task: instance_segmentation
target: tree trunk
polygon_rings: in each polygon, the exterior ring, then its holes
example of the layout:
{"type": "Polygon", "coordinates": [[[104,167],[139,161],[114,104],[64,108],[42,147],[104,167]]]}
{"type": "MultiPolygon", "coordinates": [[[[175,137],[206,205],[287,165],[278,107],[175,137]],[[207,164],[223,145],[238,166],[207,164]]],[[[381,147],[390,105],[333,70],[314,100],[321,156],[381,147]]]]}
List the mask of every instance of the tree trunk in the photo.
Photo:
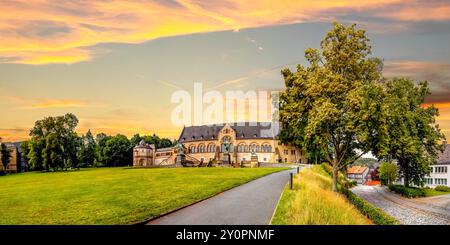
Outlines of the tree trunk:
{"type": "Polygon", "coordinates": [[[409,170],[407,165],[405,169],[404,181],[404,185],[405,187],[409,187],[409,170]]]}
{"type": "Polygon", "coordinates": [[[332,191],[334,192],[338,192],[337,186],[338,174],[338,170],[337,166],[333,166],[333,172],[332,191]]]}

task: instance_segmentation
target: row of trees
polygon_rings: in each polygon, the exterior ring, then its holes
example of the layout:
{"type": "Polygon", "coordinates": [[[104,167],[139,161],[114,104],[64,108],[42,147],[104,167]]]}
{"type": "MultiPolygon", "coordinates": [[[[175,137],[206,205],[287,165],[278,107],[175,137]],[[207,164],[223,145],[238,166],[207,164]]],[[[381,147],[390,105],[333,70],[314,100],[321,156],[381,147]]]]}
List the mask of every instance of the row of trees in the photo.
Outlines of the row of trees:
{"type": "Polygon", "coordinates": [[[171,140],[154,135],[148,136],[141,136],[137,134],[130,139],[123,135],[110,136],[103,133],[98,134],[94,137],[90,130],[85,134],[79,137],[75,131],[78,121],[75,115],[69,113],[63,116],[51,117],[47,117],[41,120],[35,122],[35,126],[30,131],[31,139],[20,144],[23,156],[28,165],[29,170],[65,170],[69,168],[113,166],[124,166],[131,165],[133,156],[132,148],[142,140],[159,148],[172,146],[174,144],[171,140]]]}
{"type": "Polygon", "coordinates": [[[283,141],[290,142],[305,149],[312,161],[324,161],[330,163],[333,168],[333,190],[337,191],[337,174],[367,152],[372,152],[378,159],[398,163],[400,177],[404,179],[404,185],[414,184],[421,185],[424,177],[429,171],[429,164],[435,162],[438,154],[442,147],[439,142],[445,138],[435,121],[439,111],[433,106],[424,107],[425,97],[430,94],[427,81],[416,84],[408,78],[385,79],[382,75],[383,63],[381,59],[370,57],[371,47],[364,30],[356,29],[355,25],[345,26],[335,22],[333,29],[327,33],[320,45],[320,49],[307,49],[304,54],[310,66],[298,65],[294,72],[287,68],[282,70],[286,89],[280,96],[280,119],[283,125],[283,129],[280,135],[283,141]]]}

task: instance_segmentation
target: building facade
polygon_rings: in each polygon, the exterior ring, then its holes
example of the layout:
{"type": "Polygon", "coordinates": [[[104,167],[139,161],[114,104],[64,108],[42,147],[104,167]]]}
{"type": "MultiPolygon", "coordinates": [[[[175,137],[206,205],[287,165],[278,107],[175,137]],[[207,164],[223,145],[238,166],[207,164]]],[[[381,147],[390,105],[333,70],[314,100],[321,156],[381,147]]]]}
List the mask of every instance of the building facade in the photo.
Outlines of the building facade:
{"type": "Polygon", "coordinates": [[[438,159],[436,163],[430,166],[430,173],[425,179],[425,185],[431,187],[435,187],[439,185],[449,186],[450,188],[450,174],[449,170],[450,166],[450,146],[446,143],[448,142],[444,142],[444,150],[443,152],[439,154],[438,159]]]}
{"type": "MultiPolygon", "coordinates": [[[[213,125],[208,125],[184,127],[177,141],[183,145],[184,151],[187,160],[202,163],[213,163],[216,165],[229,165],[237,167],[242,166],[254,166],[253,162],[276,163],[280,162],[295,163],[304,162],[305,159],[300,149],[290,145],[281,143],[272,129],[272,125],[268,123],[234,123],[236,124],[213,125]]],[[[175,164],[178,151],[178,147],[160,149],[156,149],[141,142],[134,150],[134,166],[145,166],[166,165],[175,164]]]]}
{"type": "Polygon", "coordinates": [[[353,166],[347,169],[347,175],[348,179],[355,181],[359,184],[363,184],[368,180],[369,168],[364,166],[353,166]]]}
{"type": "MultiPolygon", "coordinates": [[[[21,172],[21,160],[18,147],[17,144],[11,143],[5,143],[5,144],[10,152],[10,160],[7,166],[7,169],[5,169],[9,172],[21,172]]],[[[0,170],[4,170],[4,167],[0,157],[0,170]]],[[[0,155],[1,157],[1,152],[0,155]]]]}

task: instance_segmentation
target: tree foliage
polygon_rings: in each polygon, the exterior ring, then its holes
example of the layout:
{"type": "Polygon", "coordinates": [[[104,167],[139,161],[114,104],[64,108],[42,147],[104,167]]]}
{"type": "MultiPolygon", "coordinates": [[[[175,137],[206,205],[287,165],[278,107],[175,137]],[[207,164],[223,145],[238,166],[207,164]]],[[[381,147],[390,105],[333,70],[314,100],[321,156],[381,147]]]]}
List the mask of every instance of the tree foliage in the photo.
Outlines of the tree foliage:
{"type": "Polygon", "coordinates": [[[89,167],[94,165],[96,158],[96,154],[97,144],[90,130],[88,130],[88,132],[80,138],[80,144],[77,155],[78,155],[78,159],[82,167],[89,167]]]}
{"type": "Polygon", "coordinates": [[[383,183],[387,184],[388,185],[392,184],[393,182],[397,180],[398,175],[398,171],[399,169],[397,165],[392,163],[386,162],[384,162],[380,164],[379,171],[379,177],[383,183]]]}
{"type": "Polygon", "coordinates": [[[69,113],[63,116],[51,117],[47,117],[41,120],[36,121],[34,126],[30,131],[31,141],[30,139],[29,146],[30,150],[28,156],[32,169],[39,170],[52,170],[72,168],[77,168],[78,166],[77,152],[79,141],[79,139],[75,131],[78,121],[75,115],[69,113]]]}
{"type": "Polygon", "coordinates": [[[425,80],[416,85],[412,80],[405,78],[395,78],[386,82],[385,87],[386,92],[383,105],[387,120],[386,121],[389,131],[382,147],[388,151],[375,151],[379,158],[383,158],[388,160],[395,159],[400,168],[399,171],[399,177],[403,178],[405,187],[411,184],[419,186],[423,185],[423,179],[429,172],[429,165],[436,162],[439,151],[443,150],[443,146],[439,143],[445,138],[439,127],[436,123],[435,118],[439,115],[437,107],[432,106],[424,106],[426,96],[430,94],[428,84],[425,80]]]}
{"type": "MultiPolygon", "coordinates": [[[[7,145],[0,141],[0,147],[1,163],[3,164],[3,168],[5,172],[10,162],[11,156],[11,151],[12,150],[8,149],[7,145]]],[[[0,139],[1,141],[1,137],[0,139]]]]}
{"type": "Polygon", "coordinates": [[[280,138],[304,149],[309,154],[314,155],[318,148],[322,150],[324,160],[333,166],[333,190],[337,190],[337,173],[353,162],[365,153],[371,151],[377,158],[389,161],[396,160],[399,166],[399,175],[403,177],[405,186],[410,184],[421,185],[424,177],[429,171],[429,165],[436,161],[437,155],[442,146],[438,143],[445,138],[435,121],[439,111],[433,106],[424,106],[425,99],[430,92],[426,81],[415,84],[412,80],[405,78],[386,79],[382,77],[382,63],[380,59],[369,57],[371,49],[364,30],[357,30],[354,24],[347,27],[335,22],[331,31],[327,33],[319,49],[307,49],[304,54],[310,66],[298,65],[295,73],[288,69],[282,70],[286,89],[280,96],[280,119],[283,125],[280,138]]]}
{"type": "Polygon", "coordinates": [[[381,102],[377,100],[377,92],[373,98],[370,93],[382,90],[379,81],[381,77],[381,60],[368,57],[372,50],[364,30],[358,30],[355,25],[345,26],[335,22],[331,31],[327,33],[320,46],[321,49],[307,49],[304,54],[310,66],[298,65],[295,73],[288,69],[282,70],[286,89],[280,96],[280,119],[283,125],[281,140],[292,142],[306,150],[318,148],[323,149],[323,159],[333,166],[333,190],[337,192],[337,177],[338,171],[344,168],[363,154],[371,149],[373,144],[377,144],[386,129],[382,128],[381,114],[377,109],[381,106],[381,102]]]}

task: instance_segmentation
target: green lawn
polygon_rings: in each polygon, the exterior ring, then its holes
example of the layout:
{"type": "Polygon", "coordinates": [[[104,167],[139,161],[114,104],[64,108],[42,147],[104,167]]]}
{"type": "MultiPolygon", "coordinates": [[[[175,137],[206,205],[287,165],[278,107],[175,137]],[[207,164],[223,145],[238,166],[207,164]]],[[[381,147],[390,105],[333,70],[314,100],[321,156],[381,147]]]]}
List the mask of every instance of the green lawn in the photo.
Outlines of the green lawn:
{"type": "Polygon", "coordinates": [[[434,196],[443,195],[450,194],[450,192],[437,191],[433,189],[429,188],[424,188],[425,193],[426,197],[434,196]]]}
{"type": "Polygon", "coordinates": [[[144,221],[154,217],[205,198],[227,189],[240,185],[253,179],[281,170],[281,168],[255,168],[251,169],[239,168],[235,169],[231,168],[155,168],[149,169],[141,168],[137,169],[129,168],[100,168],[98,169],[83,169],[79,171],[44,173],[35,172],[9,175],[0,177],[0,224],[131,224],[144,221]]]}

